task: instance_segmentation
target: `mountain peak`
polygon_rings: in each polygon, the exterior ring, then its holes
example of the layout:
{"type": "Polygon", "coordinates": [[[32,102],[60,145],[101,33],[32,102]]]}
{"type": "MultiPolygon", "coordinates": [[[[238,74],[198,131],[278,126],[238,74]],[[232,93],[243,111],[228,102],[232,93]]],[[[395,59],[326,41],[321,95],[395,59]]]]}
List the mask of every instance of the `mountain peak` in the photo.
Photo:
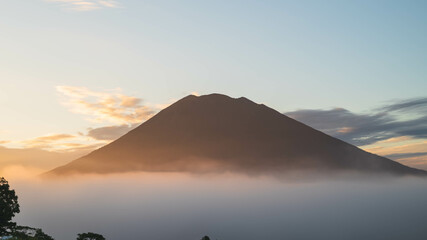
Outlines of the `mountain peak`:
{"type": "Polygon", "coordinates": [[[181,99],[184,100],[197,100],[195,99],[202,100],[218,101],[222,101],[245,100],[249,100],[245,97],[233,98],[227,95],[218,93],[210,93],[212,94],[201,95],[197,95],[191,94],[181,99]]]}
{"type": "Polygon", "coordinates": [[[195,104],[190,107],[202,106],[200,107],[210,108],[214,106],[214,105],[226,107],[239,107],[240,104],[247,104],[260,105],[244,97],[241,97],[235,98],[222,94],[217,93],[213,93],[211,94],[197,96],[195,95],[189,95],[176,102],[176,104],[184,103],[189,104],[191,104],[189,103],[195,104]]]}

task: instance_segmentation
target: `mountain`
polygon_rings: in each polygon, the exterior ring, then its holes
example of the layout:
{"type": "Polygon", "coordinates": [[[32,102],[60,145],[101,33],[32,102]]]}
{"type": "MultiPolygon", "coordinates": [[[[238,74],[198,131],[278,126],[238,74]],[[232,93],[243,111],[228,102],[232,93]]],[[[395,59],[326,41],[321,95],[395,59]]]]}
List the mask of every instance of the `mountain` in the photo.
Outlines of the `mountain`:
{"type": "Polygon", "coordinates": [[[257,104],[243,97],[235,99],[218,93],[199,97],[191,95],[180,100],[160,112],[133,130],[111,143],[95,151],[68,164],[53,170],[47,174],[64,175],[75,173],[110,173],[136,171],[208,172],[228,171],[252,174],[263,173],[283,173],[294,170],[308,170],[316,172],[347,172],[384,173],[404,175],[426,175],[425,171],[408,167],[388,159],[364,151],[354,146],[325,134],[286,116],[262,104],[257,104]]]}

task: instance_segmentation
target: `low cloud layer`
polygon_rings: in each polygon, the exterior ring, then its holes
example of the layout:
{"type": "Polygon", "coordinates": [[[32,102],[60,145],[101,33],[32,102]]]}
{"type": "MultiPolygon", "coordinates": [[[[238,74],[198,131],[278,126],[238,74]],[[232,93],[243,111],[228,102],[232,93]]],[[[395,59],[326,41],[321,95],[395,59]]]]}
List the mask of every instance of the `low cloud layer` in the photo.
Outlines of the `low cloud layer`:
{"type": "Polygon", "coordinates": [[[100,233],[108,239],[138,240],[145,239],[160,240],[165,239],[196,240],[207,234],[211,239],[228,240],[297,239],[314,239],[319,240],[342,239],[350,240],[373,239],[402,240],[400,239],[425,240],[426,233],[427,212],[425,205],[427,200],[426,181],[422,179],[370,179],[347,181],[340,179],[333,181],[285,182],[267,177],[250,177],[227,174],[205,176],[170,173],[158,173],[152,174],[142,173],[136,174],[79,177],[49,182],[29,181],[10,181],[11,186],[18,194],[21,211],[14,220],[19,224],[39,227],[56,239],[67,240],[75,240],[77,233],[90,231],[100,233]]]}
{"type": "Polygon", "coordinates": [[[90,11],[105,8],[115,8],[119,7],[119,3],[117,1],[113,0],[45,0],[48,2],[58,3],[62,7],[65,9],[76,11],[90,11]]]}
{"type": "Polygon", "coordinates": [[[406,100],[381,107],[369,113],[355,113],[343,108],[337,108],[329,110],[318,110],[306,109],[285,113],[285,114],[314,128],[353,144],[360,146],[372,144],[381,141],[398,137],[406,136],[421,139],[427,138],[427,98],[420,98],[418,99],[406,100]]]}

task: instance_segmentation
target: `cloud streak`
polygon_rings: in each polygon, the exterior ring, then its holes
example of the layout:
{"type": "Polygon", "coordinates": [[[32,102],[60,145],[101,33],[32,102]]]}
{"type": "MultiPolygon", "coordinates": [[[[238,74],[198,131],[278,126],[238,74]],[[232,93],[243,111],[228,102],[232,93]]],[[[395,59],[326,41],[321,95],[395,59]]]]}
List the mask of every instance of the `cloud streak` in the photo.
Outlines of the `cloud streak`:
{"type": "Polygon", "coordinates": [[[411,111],[416,110],[420,110],[424,112],[425,113],[427,113],[427,98],[417,98],[415,99],[405,100],[392,104],[383,107],[378,109],[384,111],[388,112],[397,111],[406,111],[410,110],[411,111]]]}
{"type": "Polygon", "coordinates": [[[47,0],[48,2],[52,2],[59,3],[63,8],[76,11],[90,11],[105,8],[115,8],[119,7],[119,3],[117,1],[111,0],[47,0]]]}
{"type": "Polygon", "coordinates": [[[22,147],[25,149],[36,149],[49,151],[60,152],[77,152],[94,150],[99,147],[107,143],[108,142],[88,137],[89,136],[84,135],[57,134],[48,135],[19,141],[9,141],[9,143],[22,147]]]}
{"type": "Polygon", "coordinates": [[[142,104],[142,99],[130,96],[123,95],[120,90],[116,90],[108,92],[96,92],[83,87],[63,86],[56,87],[57,91],[67,98],[64,102],[65,105],[69,107],[72,112],[90,116],[89,120],[100,123],[106,122],[116,124],[116,125],[133,124],[140,123],[153,115],[156,112],[151,108],[142,104]]]}
{"type": "Polygon", "coordinates": [[[87,136],[94,138],[92,139],[101,140],[105,140],[109,141],[114,140],[125,134],[136,127],[137,127],[137,124],[132,125],[109,126],[97,128],[90,128],[88,131],[87,136]]]}
{"type": "Polygon", "coordinates": [[[387,155],[385,156],[391,159],[401,159],[417,157],[423,156],[427,156],[427,152],[416,152],[412,153],[399,153],[387,155]]]}
{"type": "Polygon", "coordinates": [[[74,138],[75,136],[68,134],[53,134],[55,135],[50,135],[38,137],[22,141],[23,144],[28,148],[38,148],[43,149],[50,148],[51,144],[56,143],[63,140],[68,140],[74,138]]]}

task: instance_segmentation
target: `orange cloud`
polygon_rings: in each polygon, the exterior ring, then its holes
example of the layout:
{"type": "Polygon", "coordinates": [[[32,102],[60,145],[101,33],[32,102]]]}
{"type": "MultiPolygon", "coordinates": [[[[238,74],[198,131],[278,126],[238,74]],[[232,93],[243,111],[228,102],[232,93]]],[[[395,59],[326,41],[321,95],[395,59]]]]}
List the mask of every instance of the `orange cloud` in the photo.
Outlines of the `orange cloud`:
{"type": "Polygon", "coordinates": [[[352,133],[350,132],[354,131],[354,129],[350,127],[343,127],[341,128],[340,128],[336,131],[339,133],[352,133]]]}
{"type": "Polygon", "coordinates": [[[378,144],[387,143],[391,143],[402,142],[410,140],[414,139],[413,138],[408,136],[401,136],[399,137],[395,137],[384,140],[377,142],[378,144]]]}
{"type": "Polygon", "coordinates": [[[409,137],[403,136],[380,141],[376,144],[371,145],[362,147],[366,151],[374,153],[378,155],[385,156],[409,166],[427,169],[427,140],[415,139],[409,137]]]}
{"type": "Polygon", "coordinates": [[[153,115],[155,111],[149,107],[142,105],[142,99],[121,94],[119,89],[107,92],[96,92],[83,87],[63,86],[58,86],[56,90],[68,98],[64,103],[73,112],[90,116],[89,120],[96,122],[108,122],[120,125],[140,123],[153,115]]]}
{"type": "Polygon", "coordinates": [[[62,143],[59,145],[63,148],[58,151],[61,152],[60,150],[62,150],[66,152],[82,150],[89,150],[91,151],[104,145],[106,144],[104,143],[98,143],[100,142],[92,144],[82,143],[62,143]]]}
{"type": "Polygon", "coordinates": [[[100,141],[95,139],[80,135],[62,134],[54,134],[20,141],[11,142],[18,146],[28,149],[38,149],[50,151],[61,152],[74,152],[84,150],[94,150],[99,147],[109,142],[104,141],[100,141]]]}
{"type": "Polygon", "coordinates": [[[74,138],[75,136],[68,134],[58,134],[54,135],[51,135],[38,137],[33,139],[34,141],[41,142],[45,142],[61,140],[65,139],[74,138]]]}
{"type": "Polygon", "coordinates": [[[38,137],[35,138],[22,141],[21,141],[25,146],[33,148],[43,148],[54,142],[66,139],[70,139],[75,137],[75,136],[68,134],[53,134],[55,135],[50,135],[38,137]]]}
{"type": "Polygon", "coordinates": [[[398,161],[402,163],[404,163],[403,164],[419,168],[427,169],[427,153],[426,155],[414,157],[402,159],[398,161]]]}
{"type": "Polygon", "coordinates": [[[387,155],[405,153],[422,152],[426,151],[427,147],[427,141],[425,140],[419,140],[417,141],[401,145],[383,146],[380,147],[364,148],[367,151],[375,153],[381,155],[387,155]]]}

